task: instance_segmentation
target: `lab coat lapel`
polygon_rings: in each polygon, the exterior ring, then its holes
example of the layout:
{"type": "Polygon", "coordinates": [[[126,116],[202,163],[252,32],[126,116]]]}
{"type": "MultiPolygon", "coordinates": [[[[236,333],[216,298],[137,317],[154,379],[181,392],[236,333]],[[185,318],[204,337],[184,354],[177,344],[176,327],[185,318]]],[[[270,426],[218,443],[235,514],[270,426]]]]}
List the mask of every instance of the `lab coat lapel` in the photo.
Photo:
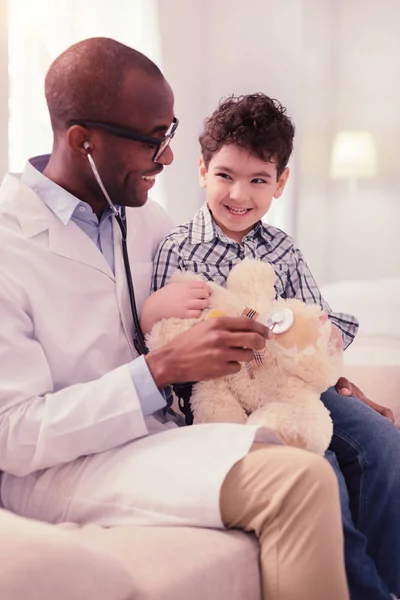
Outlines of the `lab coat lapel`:
{"type": "Polygon", "coordinates": [[[107,261],[97,246],[84,231],[81,230],[74,222],[70,221],[67,226],[57,219],[50,224],[49,229],[49,243],[51,251],[54,253],[74,261],[79,262],[102,272],[109,277],[114,280],[114,276],[107,261]]]}
{"type": "Polygon", "coordinates": [[[71,260],[82,263],[103,273],[114,280],[114,276],[105,258],[94,242],[72,220],[65,226],[60,220],[41,200],[34,191],[25,185],[15,177],[7,175],[3,182],[0,193],[1,200],[7,211],[14,214],[19,221],[22,231],[26,237],[31,238],[47,230],[50,251],[71,260]]]}

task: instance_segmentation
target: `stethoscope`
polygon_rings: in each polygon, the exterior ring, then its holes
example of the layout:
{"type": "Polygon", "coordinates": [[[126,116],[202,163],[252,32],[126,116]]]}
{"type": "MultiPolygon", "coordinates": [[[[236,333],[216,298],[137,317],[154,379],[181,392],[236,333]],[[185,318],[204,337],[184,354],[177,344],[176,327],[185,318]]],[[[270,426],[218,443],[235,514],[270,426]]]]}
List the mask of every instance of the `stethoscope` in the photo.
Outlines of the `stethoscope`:
{"type": "Polygon", "coordinates": [[[85,142],[84,147],[87,152],[87,157],[95,178],[118,224],[121,231],[122,245],[122,251],[131,308],[134,325],[134,331],[133,340],[135,348],[140,355],[149,353],[145,341],[144,335],[141,329],[136,303],[128,252],[127,245],[126,211],[124,205],[118,210],[111,200],[107,191],[102,181],[90,151],[90,146],[89,142],[85,142]]]}
{"type": "MultiPolygon", "coordinates": [[[[84,147],[87,152],[87,157],[95,178],[118,224],[121,231],[123,257],[129,296],[134,326],[133,341],[135,348],[140,355],[144,355],[148,353],[143,332],[141,328],[137,309],[128,253],[127,246],[127,238],[126,215],[125,207],[123,206],[118,210],[111,200],[107,191],[101,179],[93,158],[90,153],[90,146],[89,142],[85,142],[84,147]]],[[[192,383],[182,383],[172,385],[174,391],[178,398],[180,410],[184,414],[186,425],[191,425],[193,422],[193,414],[191,410],[190,399],[192,387],[192,383]]],[[[164,414],[171,411],[175,415],[172,409],[173,396],[170,393],[166,398],[167,403],[164,409],[164,414]]]]}

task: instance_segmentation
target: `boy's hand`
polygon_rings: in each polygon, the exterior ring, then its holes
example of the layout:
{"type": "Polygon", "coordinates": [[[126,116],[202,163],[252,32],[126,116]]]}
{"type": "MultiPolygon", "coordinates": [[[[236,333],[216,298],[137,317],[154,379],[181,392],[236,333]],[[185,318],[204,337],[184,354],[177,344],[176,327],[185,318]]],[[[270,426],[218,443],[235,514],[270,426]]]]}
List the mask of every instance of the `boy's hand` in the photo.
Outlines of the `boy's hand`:
{"type": "Polygon", "coordinates": [[[146,355],[146,360],[157,386],[161,388],[171,383],[209,380],[236,373],[240,370],[242,363],[251,361],[254,357],[253,349],[260,350],[264,348],[266,340],[272,336],[269,329],[257,321],[243,317],[219,317],[202,321],[161,348],[146,355]]]}
{"type": "Polygon", "coordinates": [[[355,384],[351,383],[347,378],[341,377],[338,381],[335,387],[337,392],[342,395],[347,396],[353,395],[377,412],[388,419],[390,422],[394,423],[395,422],[392,410],[388,408],[382,406],[368,399],[365,395],[355,384]]]}
{"type": "Polygon", "coordinates": [[[207,308],[211,291],[210,287],[204,282],[200,281],[184,281],[170,283],[152,294],[147,298],[144,304],[141,315],[141,328],[145,334],[150,331],[154,323],[164,318],[176,317],[184,319],[187,318],[199,318],[203,309],[207,308]]]}

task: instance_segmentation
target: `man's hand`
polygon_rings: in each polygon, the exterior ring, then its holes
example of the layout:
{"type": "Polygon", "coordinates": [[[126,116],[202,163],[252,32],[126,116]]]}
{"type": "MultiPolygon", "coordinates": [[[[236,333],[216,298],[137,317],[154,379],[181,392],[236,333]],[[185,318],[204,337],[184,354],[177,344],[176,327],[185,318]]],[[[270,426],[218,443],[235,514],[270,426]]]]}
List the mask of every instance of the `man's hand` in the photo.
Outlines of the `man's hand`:
{"type": "Polygon", "coordinates": [[[202,321],[161,348],[146,355],[146,360],[157,386],[162,388],[169,384],[194,381],[203,381],[217,378],[236,373],[241,369],[240,363],[248,362],[254,359],[253,349],[262,350],[267,339],[272,337],[270,330],[259,322],[243,317],[236,318],[230,317],[218,317],[202,321]]]}
{"type": "Polygon", "coordinates": [[[211,291],[210,287],[203,281],[190,280],[192,281],[172,282],[150,295],[146,300],[143,306],[140,319],[142,331],[145,334],[149,333],[154,323],[164,318],[168,318],[175,317],[184,319],[189,318],[199,318],[203,309],[207,308],[211,291]]]}
{"type": "Polygon", "coordinates": [[[341,377],[338,381],[335,387],[338,393],[344,396],[348,396],[353,395],[355,396],[364,403],[383,416],[387,418],[390,422],[394,423],[394,418],[392,410],[388,408],[382,406],[372,401],[368,398],[365,395],[355,384],[351,383],[347,378],[341,377]]]}

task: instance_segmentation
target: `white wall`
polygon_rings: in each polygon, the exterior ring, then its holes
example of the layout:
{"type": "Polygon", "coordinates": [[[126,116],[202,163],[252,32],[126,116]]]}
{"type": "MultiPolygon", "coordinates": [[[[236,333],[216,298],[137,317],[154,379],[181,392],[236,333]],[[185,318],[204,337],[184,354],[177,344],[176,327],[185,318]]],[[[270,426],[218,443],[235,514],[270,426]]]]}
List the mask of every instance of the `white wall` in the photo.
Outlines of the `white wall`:
{"type": "Polygon", "coordinates": [[[0,180],[8,168],[8,88],[8,55],[7,32],[7,6],[6,2],[0,0],[0,180]]]}
{"type": "MultiPolygon", "coordinates": [[[[301,75],[302,21],[302,0],[252,0],[248,2],[233,2],[229,0],[208,0],[188,2],[184,0],[159,0],[160,20],[162,35],[163,68],[176,94],[176,113],[181,121],[179,132],[174,141],[175,163],[165,174],[169,207],[174,217],[180,221],[190,218],[204,199],[197,182],[197,167],[199,151],[198,138],[204,118],[216,108],[221,97],[234,93],[239,94],[260,91],[276,97],[287,106],[290,115],[300,124],[301,110],[300,79],[301,75]]],[[[284,210],[277,206],[271,218],[281,226],[293,232],[293,207],[297,184],[296,153],[292,162],[293,173],[291,184],[279,202],[284,210]]]]}
{"type": "Polygon", "coordinates": [[[174,143],[176,162],[165,174],[168,201],[171,214],[180,221],[190,218],[202,201],[203,195],[197,183],[198,136],[203,118],[213,110],[222,96],[232,93],[266,92],[282,101],[295,121],[297,130],[290,185],[284,197],[276,203],[267,219],[294,234],[320,284],[339,279],[373,278],[399,275],[400,238],[398,201],[400,189],[397,164],[399,155],[400,119],[400,86],[397,82],[400,64],[400,44],[397,33],[400,16],[400,1],[382,0],[378,3],[361,0],[281,0],[213,1],[159,0],[164,70],[176,93],[176,111],[181,120],[181,127],[174,143]],[[329,180],[329,160],[334,133],[346,127],[370,130],[376,140],[379,159],[379,177],[371,181],[360,181],[357,194],[349,195],[347,182],[329,180]]]}
{"type": "Polygon", "coordinates": [[[169,213],[179,223],[191,218],[201,202],[199,187],[197,183],[198,146],[197,141],[204,114],[206,68],[202,49],[206,45],[207,11],[207,2],[186,2],[182,0],[158,0],[160,29],[161,33],[161,50],[163,58],[163,70],[175,93],[175,112],[180,121],[180,125],[172,146],[175,156],[175,162],[163,172],[169,213]]]}
{"type": "Polygon", "coordinates": [[[400,18],[400,2],[393,0],[370,2],[363,0],[305,0],[304,61],[304,99],[302,116],[303,144],[301,152],[301,186],[300,190],[298,239],[320,283],[338,280],[357,279],[400,276],[400,207],[400,181],[399,177],[400,133],[400,43],[398,33],[400,18]],[[330,181],[329,176],[329,160],[334,133],[344,129],[360,129],[369,131],[374,137],[378,155],[378,176],[370,180],[359,180],[357,192],[351,192],[347,181],[330,181]]]}
{"type": "MultiPolygon", "coordinates": [[[[115,19],[107,25],[108,0],[102,0],[89,32],[86,18],[79,24],[72,18],[73,35],[94,34],[112,35],[134,46],[141,40],[140,47],[147,52],[147,42],[156,43],[154,58],[161,57],[161,65],[175,92],[176,113],[182,122],[173,143],[176,161],[163,175],[168,210],[179,223],[190,218],[203,201],[203,194],[197,183],[198,139],[204,118],[212,112],[222,96],[260,91],[276,97],[284,104],[295,121],[297,130],[290,183],[283,197],[277,200],[267,219],[294,234],[320,284],[340,279],[353,279],[400,276],[400,235],[399,184],[400,126],[400,43],[398,33],[400,18],[400,0],[369,2],[362,0],[170,0],[153,0],[158,13],[158,29],[161,35],[161,47],[152,35],[131,18],[119,26],[115,19]],[[369,130],[373,135],[378,146],[379,176],[371,181],[360,181],[357,194],[349,194],[347,182],[329,180],[329,160],[334,132],[350,127],[369,130]]],[[[0,174],[6,169],[7,57],[5,35],[5,2],[0,1],[0,174]]],[[[119,8],[129,4],[130,16],[138,16],[137,4],[123,0],[113,0],[112,11],[127,14],[119,8]]],[[[79,0],[74,0],[73,4],[77,20],[82,17],[79,0]]]]}

